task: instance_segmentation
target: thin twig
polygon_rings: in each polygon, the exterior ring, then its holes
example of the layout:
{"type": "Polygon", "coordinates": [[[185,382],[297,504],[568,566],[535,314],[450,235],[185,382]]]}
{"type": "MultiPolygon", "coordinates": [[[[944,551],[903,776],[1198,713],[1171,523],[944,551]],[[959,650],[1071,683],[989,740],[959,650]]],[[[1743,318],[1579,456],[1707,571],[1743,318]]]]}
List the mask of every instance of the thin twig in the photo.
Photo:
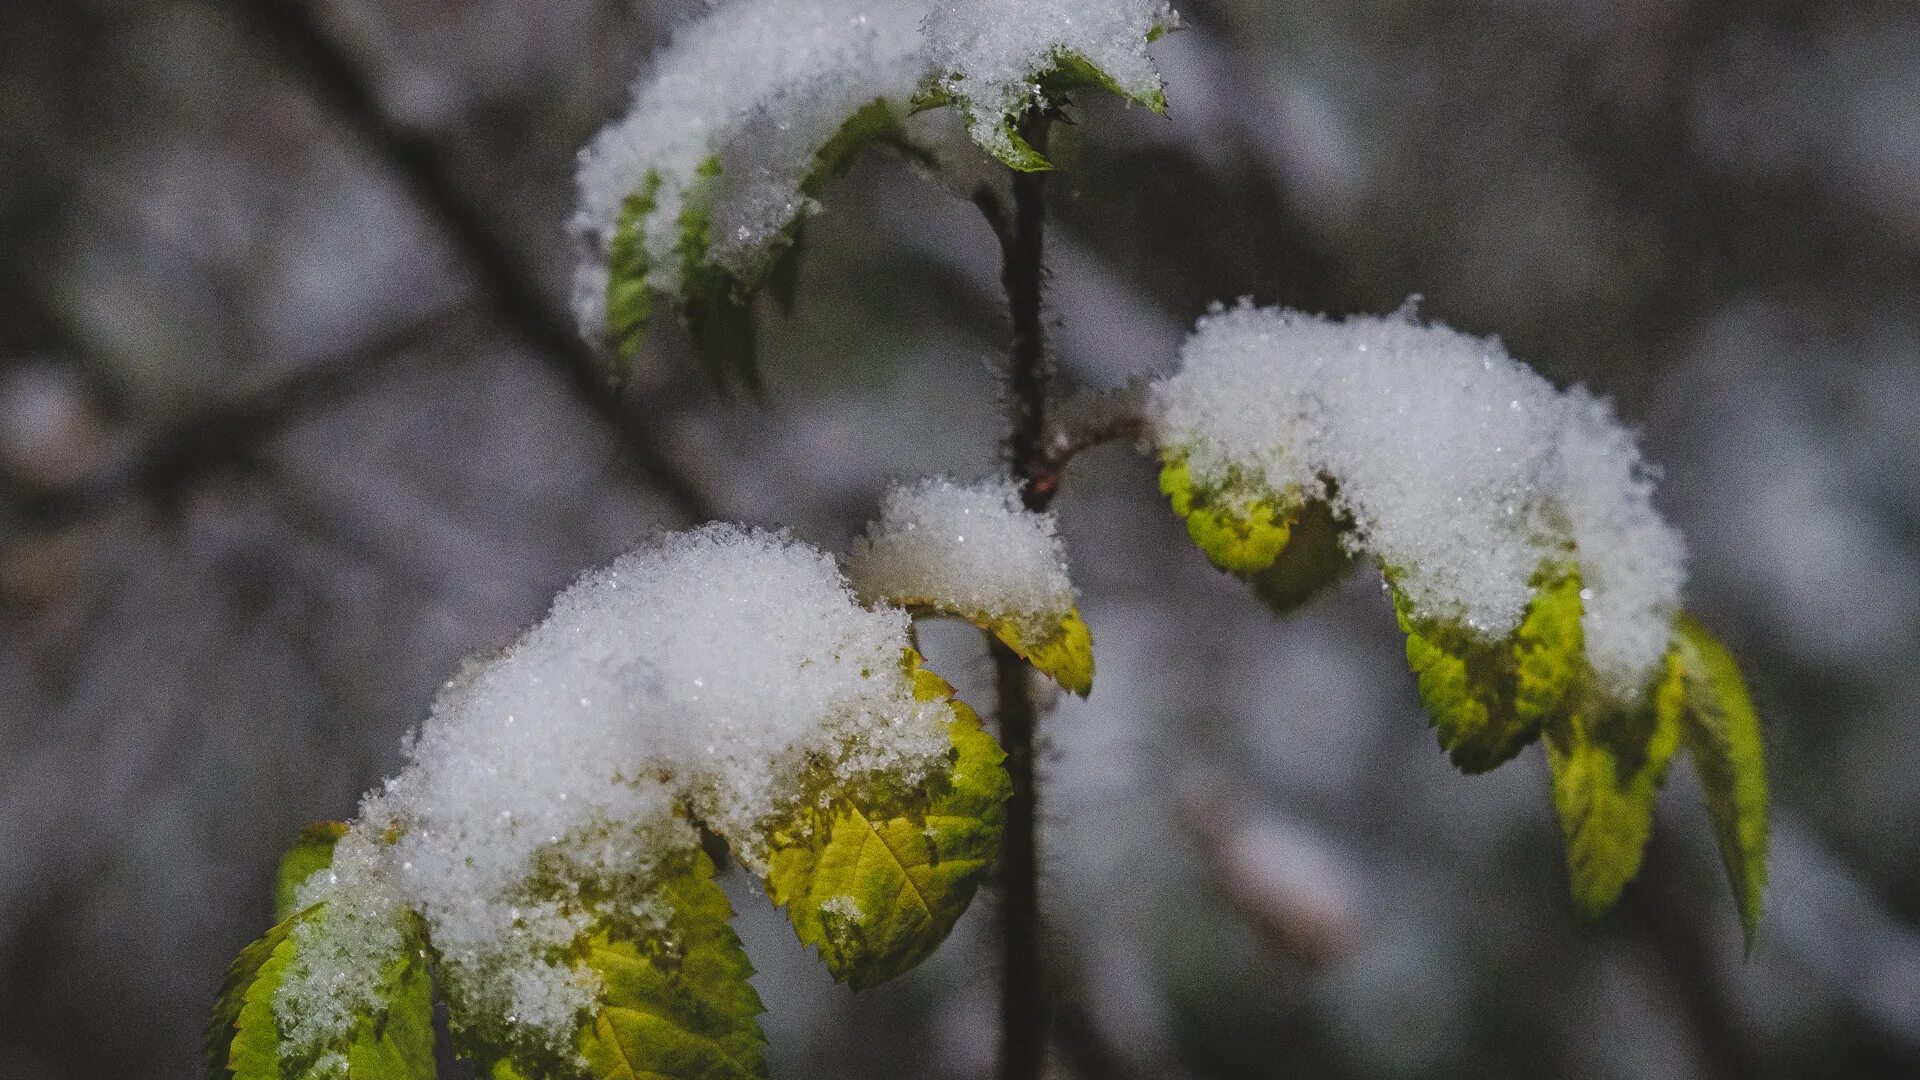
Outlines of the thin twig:
{"type": "Polygon", "coordinates": [[[406,129],[389,116],[356,59],[328,33],[306,0],[230,0],[254,31],[280,54],[287,66],[303,79],[313,94],[393,172],[416,202],[447,237],[500,320],[562,374],[575,398],[618,431],[625,456],[689,521],[703,521],[713,516],[690,476],[677,465],[655,430],[633,422],[602,364],[536,282],[536,276],[455,181],[449,153],[431,136],[406,129]]]}
{"type": "Polygon", "coordinates": [[[1056,493],[1068,466],[1078,454],[1107,443],[1141,438],[1146,429],[1144,384],[1137,381],[1116,390],[1086,392],[1070,400],[1057,410],[1028,483],[1051,499],[1056,493]]]}
{"type": "MultiPolygon", "coordinates": [[[[1038,1080],[1043,1071],[1049,1039],[1050,1015],[1042,953],[1038,882],[1037,820],[1038,800],[1034,761],[1035,707],[1026,663],[1004,643],[990,637],[998,690],[999,728],[1012,790],[1007,806],[999,872],[1002,933],[1002,1080],[1038,1080]]],[[[1046,408],[1052,372],[1046,345],[1042,303],[1044,276],[1044,173],[1015,173],[1012,179],[1013,209],[1010,219],[985,187],[975,197],[1000,239],[1003,257],[1002,281],[1008,300],[1012,334],[1006,394],[1009,426],[1005,457],[1014,476],[1022,482],[1024,500],[1029,509],[1042,510],[1050,503],[1055,488],[1037,483],[1045,456],[1046,408]]],[[[1050,117],[1038,108],[1022,118],[1021,135],[1044,155],[1050,117]]]]}

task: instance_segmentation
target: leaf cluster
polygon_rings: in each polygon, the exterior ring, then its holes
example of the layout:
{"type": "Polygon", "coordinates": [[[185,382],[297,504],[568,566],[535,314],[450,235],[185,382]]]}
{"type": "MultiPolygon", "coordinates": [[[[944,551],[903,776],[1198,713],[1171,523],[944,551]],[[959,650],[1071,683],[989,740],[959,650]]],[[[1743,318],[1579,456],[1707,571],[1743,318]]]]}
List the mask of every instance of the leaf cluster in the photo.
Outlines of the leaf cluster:
{"type": "MultiPolygon", "coordinates": [[[[1441,748],[1463,773],[1491,771],[1536,742],[1544,742],[1574,902],[1590,918],[1606,912],[1638,871],[1651,829],[1656,796],[1674,753],[1684,745],[1698,773],[1749,947],[1758,926],[1765,883],[1767,789],[1761,729],[1743,678],[1730,654],[1689,616],[1678,617],[1669,651],[1651,685],[1626,699],[1600,683],[1586,657],[1583,594],[1576,552],[1541,567],[1532,580],[1533,597],[1520,624],[1507,636],[1494,639],[1457,621],[1418,615],[1396,584],[1394,567],[1383,567],[1412,672],[1441,748]]],[[[1218,485],[1197,485],[1183,455],[1165,451],[1160,487],[1196,544],[1216,566],[1244,579],[1277,613],[1293,609],[1337,581],[1353,567],[1350,545],[1339,538],[1348,528],[1322,499],[1309,500],[1293,490],[1275,492],[1233,471],[1218,485]]]]}

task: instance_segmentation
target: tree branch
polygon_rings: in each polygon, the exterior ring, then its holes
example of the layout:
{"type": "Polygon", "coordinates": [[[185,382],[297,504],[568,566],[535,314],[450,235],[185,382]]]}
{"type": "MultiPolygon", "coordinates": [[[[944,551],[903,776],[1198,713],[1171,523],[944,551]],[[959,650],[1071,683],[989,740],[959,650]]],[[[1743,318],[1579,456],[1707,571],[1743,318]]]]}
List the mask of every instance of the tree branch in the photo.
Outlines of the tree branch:
{"type": "MultiPolygon", "coordinates": [[[[1003,643],[989,636],[996,671],[1000,736],[1013,791],[1007,803],[999,874],[1002,932],[1001,1080],[1038,1080],[1044,1069],[1050,1026],[1046,976],[1040,944],[1037,835],[1038,801],[1034,759],[1035,708],[1027,663],[1003,643]]],[[[1000,239],[1003,259],[1001,280],[1007,296],[1012,332],[1006,393],[1009,428],[1005,451],[1009,469],[1022,483],[1024,503],[1032,510],[1044,510],[1056,488],[1038,482],[1045,457],[1046,408],[1052,373],[1046,344],[1042,302],[1044,279],[1044,173],[1015,173],[1012,179],[1013,211],[1005,215],[991,190],[983,187],[975,199],[1000,239]]],[[[1050,119],[1044,109],[1033,109],[1021,120],[1021,135],[1044,155],[1050,119]]]]}
{"type": "Polygon", "coordinates": [[[562,374],[576,399],[618,431],[627,461],[658,488],[687,520],[698,522],[713,516],[695,483],[673,460],[656,431],[633,422],[598,358],[574,331],[570,321],[544,294],[534,274],[454,180],[449,154],[431,136],[407,130],[388,115],[372,88],[372,82],[346,48],[332,38],[305,0],[228,0],[259,37],[272,47],[322,104],[394,173],[414,200],[447,237],[501,323],[525,341],[562,374]]]}
{"type": "Polygon", "coordinates": [[[1069,464],[1079,453],[1110,442],[1140,438],[1146,431],[1145,382],[1136,380],[1117,390],[1084,392],[1057,410],[1060,415],[1053,420],[1034,466],[1030,484],[1050,498],[1055,494],[1069,464]]]}

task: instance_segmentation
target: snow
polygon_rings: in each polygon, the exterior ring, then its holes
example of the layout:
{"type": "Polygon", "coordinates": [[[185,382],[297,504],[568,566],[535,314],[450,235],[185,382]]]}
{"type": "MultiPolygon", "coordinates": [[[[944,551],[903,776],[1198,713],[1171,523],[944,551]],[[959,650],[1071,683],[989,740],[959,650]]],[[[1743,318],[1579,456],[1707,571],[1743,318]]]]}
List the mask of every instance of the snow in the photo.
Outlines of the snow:
{"type": "Polygon", "coordinates": [[[455,1026],[491,1025],[553,1050],[569,1049],[575,1021],[598,989],[592,976],[549,960],[601,918],[659,920],[632,884],[647,881],[660,860],[697,843],[694,830],[673,815],[683,801],[754,870],[764,865],[765,826],[803,800],[801,759],[812,752],[849,780],[881,769],[912,782],[947,752],[947,708],[916,699],[902,659],[909,639],[905,612],[859,605],[831,558],[780,533],[716,526],[663,537],[582,578],[557,598],[549,616],[497,656],[472,662],[445,687],[409,750],[408,767],[366,802],[330,868],[305,885],[302,903],[326,901],[325,917],[299,929],[296,967],[275,1004],[298,1045],[319,1046],[348,1028],[401,943],[395,921],[405,907],[421,913],[449,975],[455,1026]],[[588,902],[614,887],[620,900],[588,902]]]}
{"type": "Polygon", "coordinates": [[[1422,323],[1410,312],[1338,320],[1244,303],[1204,316],[1182,351],[1182,370],[1152,388],[1150,410],[1159,446],[1185,454],[1196,482],[1251,497],[1262,490],[1307,498],[1328,496],[1356,523],[1350,546],[1380,558],[1419,615],[1458,621],[1489,638],[1513,631],[1533,594],[1530,580],[1542,563],[1563,560],[1571,544],[1583,574],[1588,655],[1603,680],[1620,693],[1636,693],[1666,649],[1684,578],[1683,543],[1651,506],[1652,477],[1631,434],[1620,426],[1608,405],[1579,387],[1562,394],[1493,341],[1422,323]]]}
{"type": "Polygon", "coordinates": [[[869,525],[867,535],[856,540],[846,565],[848,576],[861,596],[871,601],[921,604],[985,619],[1057,620],[1073,608],[1075,598],[1054,516],[1025,509],[1016,482],[1002,477],[968,484],[937,477],[892,487],[883,498],[880,517],[869,525]]]}

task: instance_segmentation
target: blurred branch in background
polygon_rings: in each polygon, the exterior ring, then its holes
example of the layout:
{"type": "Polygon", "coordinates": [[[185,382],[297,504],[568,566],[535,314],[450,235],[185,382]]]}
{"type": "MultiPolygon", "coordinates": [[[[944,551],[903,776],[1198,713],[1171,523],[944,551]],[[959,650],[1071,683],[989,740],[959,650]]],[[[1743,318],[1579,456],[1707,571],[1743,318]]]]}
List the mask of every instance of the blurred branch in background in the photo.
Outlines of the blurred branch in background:
{"type": "MultiPolygon", "coordinates": [[[[252,390],[167,423],[155,432],[120,436],[117,445],[68,452],[69,456],[101,456],[106,460],[80,474],[53,484],[37,484],[13,506],[34,528],[60,528],[102,510],[121,498],[143,498],[165,509],[173,505],[193,484],[223,466],[255,466],[267,443],[293,423],[350,395],[368,392],[386,367],[403,359],[421,362],[420,347],[443,339],[451,329],[475,315],[471,308],[460,306],[431,315],[353,350],[352,354],[306,366],[252,390]]],[[[44,424],[45,439],[66,440],[71,424],[44,424]]],[[[97,444],[113,437],[102,431],[93,436],[97,444]]],[[[16,455],[32,456],[32,449],[20,447],[16,455]]]]}
{"type": "Polygon", "coordinates": [[[348,50],[331,36],[306,0],[226,0],[329,110],[390,169],[443,232],[489,302],[487,309],[560,371],[580,402],[619,432],[630,462],[663,493],[688,522],[708,521],[713,515],[687,471],[674,461],[666,441],[651,423],[643,423],[624,406],[601,359],[583,342],[566,313],[548,299],[525,262],[455,180],[449,154],[431,136],[404,128],[383,109],[372,83],[348,50]]]}

